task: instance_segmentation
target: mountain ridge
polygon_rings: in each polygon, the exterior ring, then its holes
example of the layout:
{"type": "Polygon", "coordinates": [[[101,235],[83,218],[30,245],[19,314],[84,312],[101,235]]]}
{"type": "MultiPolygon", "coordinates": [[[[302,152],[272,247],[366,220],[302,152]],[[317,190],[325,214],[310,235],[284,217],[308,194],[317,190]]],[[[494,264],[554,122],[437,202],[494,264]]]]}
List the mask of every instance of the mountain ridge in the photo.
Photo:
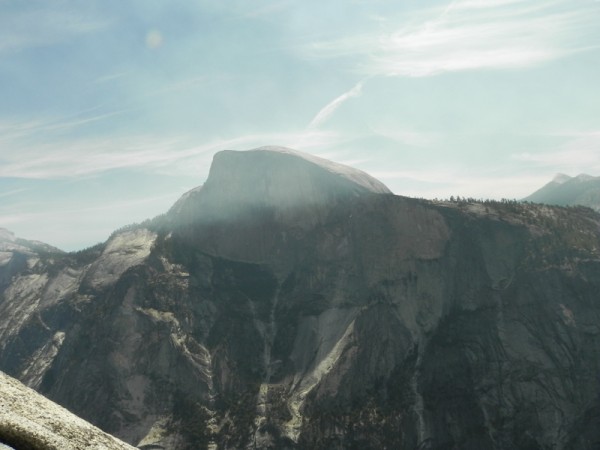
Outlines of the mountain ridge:
{"type": "Polygon", "coordinates": [[[554,179],[522,200],[527,201],[564,206],[575,205],[580,205],[589,207],[600,212],[600,177],[596,177],[582,173],[574,177],[563,174],[557,174],[554,179]]]}
{"type": "Polygon", "coordinates": [[[233,190],[226,173],[219,183],[196,189],[163,217],[115,232],[106,244],[79,254],[48,255],[13,252],[0,271],[7,283],[0,285],[0,367],[100,427],[134,445],[158,449],[238,448],[325,449],[360,448],[428,448],[495,449],[528,448],[586,449],[600,443],[595,423],[600,419],[600,382],[595,375],[600,362],[596,349],[600,347],[600,215],[586,208],[567,208],[512,202],[430,202],[366,189],[293,156],[291,166],[278,159],[276,180],[300,179],[308,201],[299,205],[286,194],[263,197],[269,186],[255,181],[272,176],[272,158],[289,158],[288,154],[249,152],[241,164],[237,153],[224,153],[244,175],[233,190]],[[226,190],[259,197],[250,209],[226,190]],[[7,276],[13,258],[26,260],[7,276]],[[241,205],[235,214],[224,214],[241,205]]]}

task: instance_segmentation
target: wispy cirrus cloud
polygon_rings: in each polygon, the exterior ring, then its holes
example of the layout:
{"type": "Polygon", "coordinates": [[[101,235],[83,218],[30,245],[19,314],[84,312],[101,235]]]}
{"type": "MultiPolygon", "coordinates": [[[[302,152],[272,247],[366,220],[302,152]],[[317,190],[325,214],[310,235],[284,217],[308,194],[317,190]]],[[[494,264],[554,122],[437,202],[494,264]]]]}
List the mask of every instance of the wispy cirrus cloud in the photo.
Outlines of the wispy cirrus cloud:
{"type": "Polygon", "coordinates": [[[19,230],[18,237],[34,239],[49,243],[67,251],[76,250],[83,248],[105,239],[116,229],[128,223],[140,222],[153,216],[167,211],[182,193],[180,189],[173,189],[156,195],[146,195],[142,197],[134,197],[128,196],[123,199],[112,199],[108,202],[95,202],[88,199],[84,202],[63,201],[56,199],[37,202],[29,205],[24,209],[22,205],[15,205],[11,208],[0,208],[0,226],[19,230]],[[40,229],[39,224],[45,224],[40,229]]]}
{"type": "MultiPolygon", "coordinates": [[[[170,192],[163,194],[149,197],[137,198],[130,198],[122,200],[117,200],[104,204],[98,204],[90,206],[76,207],[69,205],[64,209],[61,210],[61,214],[65,214],[69,217],[79,215],[95,214],[100,215],[109,212],[113,213],[117,211],[125,212],[129,209],[166,200],[173,200],[179,193],[170,192]]],[[[15,210],[0,211],[0,222],[4,225],[28,221],[41,221],[49,218],[56,214],[52,211],[42,211],[22,213],[15,210]]],[[[40,203],[38,206],[43,209],[44,204],[40,203]]]]}
{"type": "Polygon", "coordinates": [[[578,0],[571,1],[561,0],[455,0],[442,8],[423,11],[399,24],[393,18],[379,19],[379,27],[376,31],[329,41],[312,43],[307,49],[309,54],[316,57],[340,57],[357,56],[361,58],[356,68],[365,75],[420,77],[436,75],[442,73],[481,69],[498,69],[527,67],[558,59],[579,51],[600,45],[596,29],[600,18],[600,3],[578,0]]]}
{"type": "Polygon", "coordinates": [[[0,198],[4,198],[14,196],[23,192],[27,191],[27,189],[25,188],[17,188],[19,189],[14,189],[0,193],[0,198]]]}
{"type": "Polygon", "coordinates": [[[45,129],[50,126],[46,120],[33,120],[29,122],[0,125],[0,135],[4,134],[0,156],[0,177],[47,179],[79,178],[117,169],[131,169],[140,171],[160,173],[176,173],[186,175],[196,175],[199,166],[209,167],[212,156],[215,152],[225,149],[247,149],[270,144],[285,146],[307,151],[323,149],[341,142],[346,138],[336,132],[315,130],[307,130],[299,132],[271,133],[258,133],[202,142],[186,136],[124,135],[119,136],[75,138],[69,135],[47,142],[38,138],[34,144],[27,138],[37,131],[45,129]],[[1,133],[2,129],[13,130],[13,134],[1,133]]]}
{"type": "Polygon", "coordinates": [[[358,97],[361,93],[364,82],[360,81],[348,91],[337,97],[321,109],[310,122],[308,126],[309,131],[317,128],[329,119],[338,108],[346,101],[354,97],[358,97]]]}
{"type": "Polygon", "coordinates": [[[540,152],[525,152],[512,155],[512,159],[521,162],[530,164],[534,166],[544,168],[549,171],[560,172],[568,172],[574,175],[581,173],[588,172],[594,174],[600,172],[600,131],[593,131],[581,133],[563,133],[553,134],[556,136],[569,138],[566,142],[555,150],[540,152]]]}
{"type": "Polygon", "coordinates": [[[405,129],[398,127],[393,127],[379,126],[377,127],[371,127],[371,130],[375,135],[382,136],[402,145],[414,147],[428,147],[440,140],[441,136],[439,133],[428,131],[427,132],[421,131],[417,131],[410,129],[405,129]]]}
{"type": "Polygon", "coordinates": [[[42,117],[25,120],[13,118],[4,118],[0,119],[0,142],[5,148],[0,150],[0,158],[3,154],[8,152],[7,148],[12,143],[13,147],[18,146],[18,142],[24,138],[33,139],[42,137],[46,140],[49,134],[59,134],[63,133],[126,113],[129,110],[123,109],[104,112],[99,112],[99,108],[92,108],[92,109],[71,115],[59,117],[42,117]]]}
{"type": "Polygon", "coordinates": [[[0,52],[21,50],[26,48],[53,45],[67,40],[76,36],[101,30],[109,26],[113,22],[93,14],[82,11],[59,10],[48,4],[37,2],[31,2],[28,7],[13,11],[4,11],[0,18],[0,52]]]}
{"type": "Polygon", "coordinates": [[[94,81],[93,79],[93,83],[98,84],[106,83],[121,79],[125,77],[130,73],[126,71],[118,71],[116,72],[110,73],[97,77],[94,81]]]}

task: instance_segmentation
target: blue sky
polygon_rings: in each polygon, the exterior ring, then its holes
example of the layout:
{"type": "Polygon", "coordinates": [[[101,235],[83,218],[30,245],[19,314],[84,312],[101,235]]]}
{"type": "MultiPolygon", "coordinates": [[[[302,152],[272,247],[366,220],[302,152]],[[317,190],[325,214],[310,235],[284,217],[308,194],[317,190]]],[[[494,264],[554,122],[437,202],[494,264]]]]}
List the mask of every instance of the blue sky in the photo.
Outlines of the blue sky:
{"type": "Polygon", "coordinates": [[[209,1],[95,0],[20,1],[0,0],[0,225],[22,237],[41,240],[70,251],[105,240],[113,229],[165,212],[181,194],[205,181],[213,154],[222,149],[248,149],[264,145],[284,145],[357,167],[379,178],[398,194],[431,198],[457,195],[484,198],[522,198],[550,180],[556,173],[600,175],[600,4],[597,0],[559,0],[351,1],[209,1]]]}

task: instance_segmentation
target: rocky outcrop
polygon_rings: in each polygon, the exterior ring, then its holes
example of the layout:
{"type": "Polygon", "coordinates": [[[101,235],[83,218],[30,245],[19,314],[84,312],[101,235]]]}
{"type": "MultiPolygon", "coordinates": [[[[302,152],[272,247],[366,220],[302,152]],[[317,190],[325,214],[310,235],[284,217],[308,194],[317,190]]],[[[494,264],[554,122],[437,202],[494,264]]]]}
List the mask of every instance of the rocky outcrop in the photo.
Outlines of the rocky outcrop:
{"type": "Polygon", "coordinates": [[[134,450],[132,447],[105,433],[30,389],[14,379],[0,372],[0,449],[7,448],[41,450],[82,450],[86,449],[109,450],[134,450]],[[1,443],[11,445],[7,447],[1,443]]]}
{"type": "MultiPolygon", "coordinates": [[[[207,184],[183,197],[166,216],[116,233],[107,244],[76,254],[39,254],[36,262],[14,268],[0,304],[0,367],[93,423],[140,448],[318,448],[493,449],[532,448],[581,449],[597,447],[600,404],[600,303],[600,216],[586,208],[565,208],[507,202],[435,203],[396,196],[367,175],[282,149],[264,148],[256,151],[217,153],[207,184]]],[[[9,259],[27,257],[15,251],[9,259]]]]}
{"type": "Polygon", "coordinates": [[[186,241],[214,255],[234,260],[261,263],[269,261],[277,265],[285,265],[290,254],[295,252],[289,247],[294,235],[301,236],[327,220],[332,210],[363,196],[371,194],[391,194],[386,186],[363,172],[309,155],[279,147],[265,147],[249,151],[224,151],[216,154],[207,181],[202,187],[188,192],[174,205],[169,214],[179,234],[186,241]]]}

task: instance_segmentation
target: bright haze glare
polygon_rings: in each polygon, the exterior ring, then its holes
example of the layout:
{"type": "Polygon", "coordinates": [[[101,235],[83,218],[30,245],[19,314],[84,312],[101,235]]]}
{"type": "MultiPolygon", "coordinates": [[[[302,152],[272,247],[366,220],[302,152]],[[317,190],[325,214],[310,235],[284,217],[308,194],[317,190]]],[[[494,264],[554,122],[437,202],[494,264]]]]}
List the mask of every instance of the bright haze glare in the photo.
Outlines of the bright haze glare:
{"type": "Polygon", "coordinates": [[[396,194],[429,198],[459,196],[496,199],[525,197],[552,179],[555,173],[600,175],[600,2],[592,0],[508,0],[295,2],[290,0],[173,2],[103,0],[50,2],[35,0],[24,2],[0,2],[0,224],[21,237],[40,240],[70,251],[105,240],[113,229],[163,213],[186,191],[205,182],[214,152],[226,149],[249,149],[266,145],[285,146],[355,167],[381,180],[396,194]]]}

